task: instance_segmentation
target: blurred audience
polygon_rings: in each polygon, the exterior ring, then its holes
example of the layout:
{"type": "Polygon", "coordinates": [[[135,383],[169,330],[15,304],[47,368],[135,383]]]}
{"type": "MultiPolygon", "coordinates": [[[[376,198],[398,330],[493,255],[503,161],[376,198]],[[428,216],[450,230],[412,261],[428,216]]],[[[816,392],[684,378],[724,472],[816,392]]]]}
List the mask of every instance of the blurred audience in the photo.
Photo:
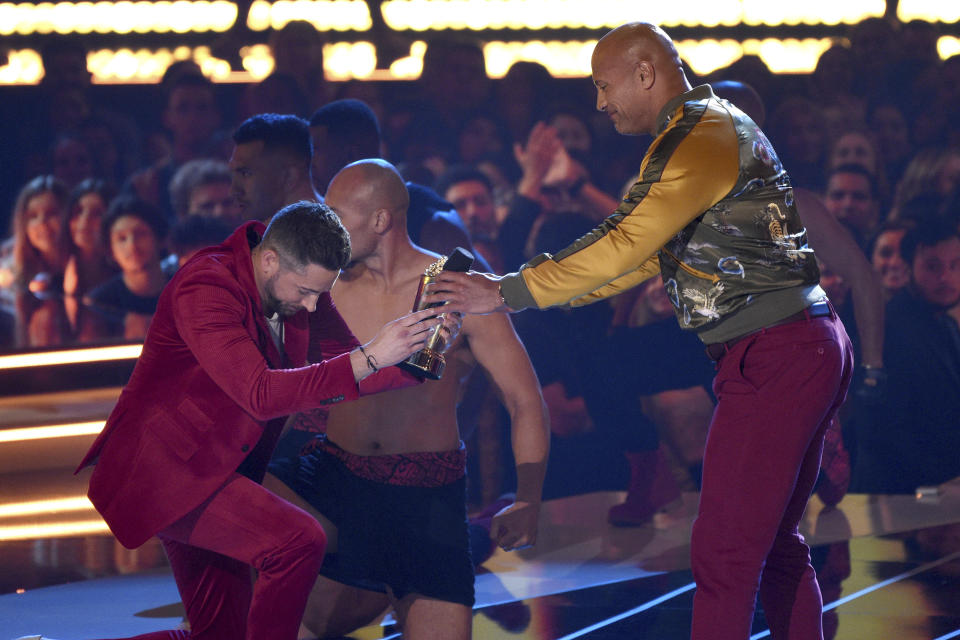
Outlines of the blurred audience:
{"type": "Polygon", "coordinates": [[[35,294],[54,294],[62,289],[64,269],[68,260],[66,218],[68,193],[64,184],[51,175],[42,175],[34,178],[22,188],[15,203],[10,238],[0,250],[0,288],[9,291],[29,291],[35,294]]]}
{"type": "Polygon", "coordinates": [[[824,202],[827,208],[851,233],[860,247],[865,247],[880,220],[880,213],[875,176],[861,164],[843,164],[829,170],[824,196],[824,202]]]}
{"type": "Polygon", "coordinates": [[[176,268],[182,267],[196,252],[205,247],[221,244],[228,237],[235,227],[227,223],[224,218],[199,215],[188,215],[177,222],[171,230],[169,243],[172,257],[176,258],[176,268]]]}
{"type": "MultiPolygon", "coordinates": [[[[159,86],[93,86],[83,38],[48,36],[40,47],[45,73],[39,85],[3,105],[9,141],[0,158],[11,170],[0,187],[0,204],[9,236],[0,248],[0,345],[30,347],[115,336],[143,336],[156,299],[168,277],[200,247],[217,243],[243,219],[269,219],[284,203],[321,198],[331,177],[350,162],[383,156],[401,168],[411,197],[407,228],[415,243],[443,254],[463,245],[498,272],[510,271],[534,255],[541,239],[554,235],[548,246],[562,246],[609,215],[636,178],[646,140],[616,136],[604,115],[590,110],[596,95],[589,78],[553,78],[542,64],[517,61],[500,80],[488,78],[483,48],[469,37],[442,37],[430,41],[419,81],[327,83],[322,65],[325,36],[307,21],[294,21],[268,35],[275,66],[264,80],[246,85],[210,82],[192,58],[170,64],[159,86]],[[109,185],[122,185],[126,197],[115,202],[109,185]]],[[[942,418],[955,421],[951,400],[958,395],[951,362],[960,302],[949,307],[951,230],[960,228],[960,54],[941,61],[936,49],[940,25],[872,18],[856,25],[821,55],[812,74],[774,74],[758,56],[747,55],[709,76],[716,93],[746,111],[770,136],[790,176],[810,243],[823,263],[823,285],[838,285],[833,299],[856,343],[860,375],[843,413],[843,440],[837,424],[829,433],[819,493],[827,504],[842,498],[845,480],[838,468],[852,464],[856,490],[889,490],[889,469],[899,474],[897,492],[934,478],[918,472],[950,465],[927,462],[936,447],[956,446],[933,433],[942,418]],[[882,304],[890,304],[886,331],[882,304]],[[874,433],[870,420],[883,419],[874,433]]],[[[652,283],[620,297],[614,306],[559,311],[536,322],[517,316],[551,404],[556,448],[547,490],[557,496],[596,487],[631,490],[611,520],[645,522],[663,503],[648,493],[656,484],[668,498],[676,493],[662,473],[670,467],[683,488],[696,487],[695,469],[711,398],[702,384],[632,394],[630,402],[610,403],[610,390],[628,380],[642,388],[636,364],[650,349],[681,348],[659,329],[656,285],[652,283]],[[614,355],[630,365],[611,383],[607,333],[632,335],[614,355]],[[619,463],[591,474],[570,472],[611,456],[619,463]]],[[[482,437],[498,437],[496,401],[480,380],[463,406],[492,419],[482,437]]],[[[488,440],[474,444],[484,457],[500,445],[488,440]]],[[[397,41],[390,45],[401,53],[410,43],[397,41]]],[[[691,346],[689,362],[704,360],[691,346]]],[[[481,491],[495,498],[504,486],[481,491]]]]}
{"type": "Polygon", "coordinates": [[[952,454],[960,449],[960,393],[960,327],[948,311],[960,302],[960,237],[957,230],[940,218],[932,218],[907,230],[901,241],[901,252],[910,269],[910,283],[892,298],[887,308],[884,356],[887,379],[883,391],[859,408],[856,462],[853,473],[852,490],[867,493],[912,493],[920,486],[940,484],[960,475],[960,457],[952,454]]]}
{"type": "Polygon", "coordinates": [[[220,129],[221,119],[214,85],[204,76],[185,71],[174,75],[164,87],[166,94],[165,107],[162,116],[162,126],[169,134],[169,151],[156,162],[132,175],[125,190],[158,207],[166,215],[169,223],[175,218],[169,192],[169,185],[176,170],[186,162],[200,158],[216,158],[225,159],[228,147],[220,129]]]}
{"type": "Polygon", "coordinates": [[[114,200],[101,223],[101,232],[104,245],[110,247],[110,255],[119,268],[119,273],[90,291],[85,298],[86,302],[101,311],[111,319],[122,323],[124,337],[128,339],[143,339],[163,288],[169,279],[161,267],[168,226],[166,217],[156,206],[132,196],[121,196],[114,200]]]}
{"type": "Polygon", "coordinates": [[[63,288],[64,295],[80,298],[91,289],[105,281],[115,274],[116,268],[110,258],[108,246],[102,242],[101,223],[109,205],[115,194],[115,189],[103,181],[96,179],[89,179],[83,181],[74,188],[70,196],[68,207],[69,257],[65,268],[63,288]]]}
{"type": "Polygon", "coordinates": [[[231,193],[232,176],[229,166],[222,161],[211,159],[200,159],[187,162],[173,175],[170,184],[170,199],[178,221],[193,215],[222,218],[225,224],[234,227],[242,221],[241,210],[231,193]]]}
{"type": "Polygon", "coordinates": [[[882,225],[874,235],[867,247],[867,252],[873,268],[878,275],[884,291],[885,300],[888,301],[910,282],[910,268],[901,253],[900,246],[903,236],[911,225],[905,222],[891,221],[882,225]]]}

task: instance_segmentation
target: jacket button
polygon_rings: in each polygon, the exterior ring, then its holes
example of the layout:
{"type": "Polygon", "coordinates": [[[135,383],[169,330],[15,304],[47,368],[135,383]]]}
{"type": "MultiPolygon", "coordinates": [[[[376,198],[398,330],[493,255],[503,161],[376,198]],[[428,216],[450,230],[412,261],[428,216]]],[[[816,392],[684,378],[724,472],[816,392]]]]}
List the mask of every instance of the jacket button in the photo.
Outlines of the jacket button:
{"type": "Polygon", "coordinates": [[[241,446],[241,451],[245,453],[249,451],[249,445],[245,444],[241,446]]]}

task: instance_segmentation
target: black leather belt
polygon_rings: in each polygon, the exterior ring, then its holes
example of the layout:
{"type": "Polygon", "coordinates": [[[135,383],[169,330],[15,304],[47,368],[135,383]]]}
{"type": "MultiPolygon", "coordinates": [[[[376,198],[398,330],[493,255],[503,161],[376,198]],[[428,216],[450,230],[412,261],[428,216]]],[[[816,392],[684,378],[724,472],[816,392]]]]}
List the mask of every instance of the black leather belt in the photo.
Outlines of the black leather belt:
{"type": "Polygon", "coordinates": [[[725,342],[707,344],[705,349],[708,356],[715,362],[720,360],[735,344],[748,337],[770,328],[791,323],[805,320],[809,318],[829,316],[832,315],[832,308],[829,302],[824,301],[813,304],[801,311],[773,323],[762,329],[744,334],[725,342]]]}

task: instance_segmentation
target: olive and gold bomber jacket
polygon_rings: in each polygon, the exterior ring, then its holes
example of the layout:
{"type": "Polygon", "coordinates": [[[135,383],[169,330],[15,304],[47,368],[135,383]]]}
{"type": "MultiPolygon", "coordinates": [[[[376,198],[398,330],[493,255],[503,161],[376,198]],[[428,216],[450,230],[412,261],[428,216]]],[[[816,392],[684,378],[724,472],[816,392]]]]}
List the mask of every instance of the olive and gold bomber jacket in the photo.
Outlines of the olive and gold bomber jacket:
{"type": "Polygon", "coordinates": [[[638,179],[615,212],[600,225],[556,254],[541,254],[501,280],[501,292],[511,309],[587,304],[624,291],[660,272],[681,327],[696,331],[705,343],[721,342],[768,325],[789,316],[826,297],[819,285],[819,271],[794,202],[790,181],[773,148],[759,127],[734,105],[715,96],[708,85],[701,85],[671,100],[658,115],[658,132],[642,162],[638,179]]]}

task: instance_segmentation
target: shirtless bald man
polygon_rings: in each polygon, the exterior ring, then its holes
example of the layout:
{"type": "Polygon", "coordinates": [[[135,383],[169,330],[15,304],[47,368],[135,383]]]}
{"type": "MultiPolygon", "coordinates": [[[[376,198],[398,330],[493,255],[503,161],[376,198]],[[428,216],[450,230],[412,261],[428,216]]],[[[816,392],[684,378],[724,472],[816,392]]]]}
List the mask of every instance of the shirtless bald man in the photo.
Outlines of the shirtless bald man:
{"type": "MultiPolygon", "coordinates": [[[[549,441],[548,422],[539,384],[524,348],[505,313],[465,318],[459,335],[445,353],[446,367],[441,380],[426,382],[411,392],[382,393],[376,402],[358,401],[353,409],[301,415],[282,443],[270,469],[289,487],[284,491],[273,482],[266,483],[299,505],[306,501],[327,532],[330,550],[309,603],[303,626],[321,637],[339,637],[371,622],[392,603],[406,638],[461,639],[471,636],[474,574],[468,546],[465,499],[465,453],[457,428],[456,407],[462,385],[478,363],[497,387],[511,418],[513,447],[518,479],[516,501],[493,517],[491,537],[506,551],[534,544],[549,441]],[[304,455],[290,455],[307,442],[304,455]],[[321,430],[325,421],[325,438],[310,432],[321,430]]],[[[410,312],[423,271],[439,257],[411,243],[406,230],[407,190],[400,175],[387,161],[372,159],[351,163],[332,178],[325,201],[341,218],[351,235],[352,261],[331,293],[337,308],[359,340],[364,340],[388,319],[410,312]]]]}
{"type": "Polygon", "coordinates": [[[450,311],[477,313],[588,304],[627,289],[660,272],[681,327],[697,332],[718,368],[713,387],[718,398],[706,443],[699,508],[692,535],[691,562],[698,589],[694,598],[692,637],[697,640],[745,640],[749,635],[758,592],[774,638],[822,638],[820,590],[798,525],[818,473],[824,433],[844,399],[851,378],[852,351],[848,337],[819,284],[820,274],[797,210],[791,181],[765,135],[743,111],[715,96],[708,84],[691,88],[671,39],[658,26],[631,22],[604,35],[593,52],[592,69],[599,110],[608,114],[618,132],[629,135],[648,133],[655,136],[641,164],[638,179],[615,212],[591,232],[559,252],[537,256],[513,274],[443,274],[428,301],[450,301],[450,311]]]}

